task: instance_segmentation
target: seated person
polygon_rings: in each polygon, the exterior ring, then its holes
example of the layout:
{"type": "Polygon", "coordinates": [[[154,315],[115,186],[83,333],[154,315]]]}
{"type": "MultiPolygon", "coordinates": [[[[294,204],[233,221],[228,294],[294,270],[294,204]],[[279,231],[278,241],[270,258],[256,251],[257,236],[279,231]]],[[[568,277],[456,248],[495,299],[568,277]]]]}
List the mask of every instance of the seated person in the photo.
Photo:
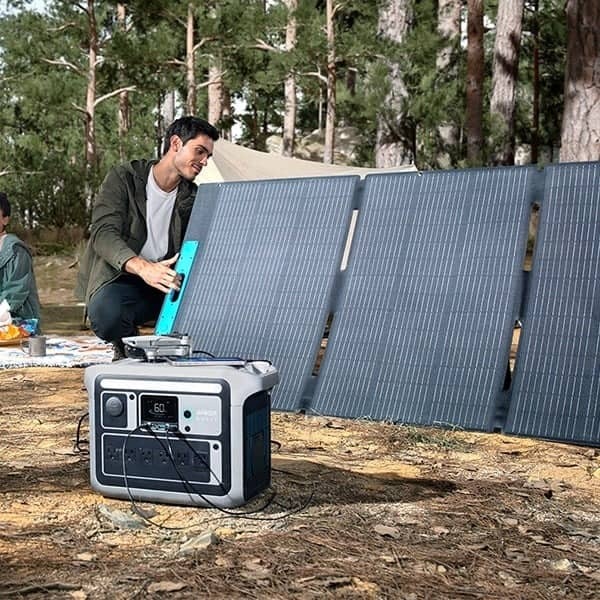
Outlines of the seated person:
{"type": "Polygon", "coordinates": [[[137,335],[139,326],[158,317],[166,293],[179,289],[179,277],[173,268],[181,246],[190,216],[197,189],[194,180],[212,155],[214,141],[218,139],[218,131],[205,120],[190,116],[175,120],[166,131],[161,160],[135,160],[111,169],[104,180],[93,206],[89,241],[81,261],[76,294],[86,301],[91,327],[97,336],[113,344],[115,361],[125,356],[122,337],[137,335]]]}
{"type": "Polygon", "coordinates": [[[11,208],[6,194],[0,191],[0,304],[6,301],[9,306],[10,316],[14,319],[30,320],[28,319],[40,319],[40,306],[30,250],[17,236],[6,231],[11,216],[11,208]]]}

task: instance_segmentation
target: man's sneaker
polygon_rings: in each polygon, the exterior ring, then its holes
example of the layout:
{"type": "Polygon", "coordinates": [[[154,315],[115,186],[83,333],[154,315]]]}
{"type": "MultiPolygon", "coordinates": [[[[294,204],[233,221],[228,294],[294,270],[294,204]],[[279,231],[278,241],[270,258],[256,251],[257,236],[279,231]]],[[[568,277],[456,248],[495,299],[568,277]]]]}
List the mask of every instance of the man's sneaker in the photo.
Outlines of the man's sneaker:
{"type": "Polygon", "coordinates": [[[118,361],[122,359],[127,358],[127,356],[123,342],[120,340],[112,342],[113,348],[113,355],[112,362],[118,361]]]}

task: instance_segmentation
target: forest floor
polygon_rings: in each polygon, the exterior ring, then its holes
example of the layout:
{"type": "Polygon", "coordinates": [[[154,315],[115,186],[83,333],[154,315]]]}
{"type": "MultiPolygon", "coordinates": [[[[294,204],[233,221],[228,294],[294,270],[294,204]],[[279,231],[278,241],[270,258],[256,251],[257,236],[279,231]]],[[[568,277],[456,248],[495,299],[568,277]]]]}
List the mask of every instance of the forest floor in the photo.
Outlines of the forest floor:
{"type": "MultiPolygon", "coordinates": [[[[75,447],[77,424],[88,408],[82,369],[0,369],[0,411],[3,427],[0,443],[0,598],[217,598],[385,598],[407,600],[449,598],[520,599],[597,598],[600,581],[600,449],[502,435],[408,427],[364,421],[275,413],[272,417],[274,501],[270,491],[229,515],[214,509],[141,503],[152,524],[137,518],[130,502],[105,498],[91,490],[89,483],[89,456],[75,447]]],[[[55,256],[35,259],[47,333],[80,335],[82,311],[72,296],[73,257],[55,256]]]]}

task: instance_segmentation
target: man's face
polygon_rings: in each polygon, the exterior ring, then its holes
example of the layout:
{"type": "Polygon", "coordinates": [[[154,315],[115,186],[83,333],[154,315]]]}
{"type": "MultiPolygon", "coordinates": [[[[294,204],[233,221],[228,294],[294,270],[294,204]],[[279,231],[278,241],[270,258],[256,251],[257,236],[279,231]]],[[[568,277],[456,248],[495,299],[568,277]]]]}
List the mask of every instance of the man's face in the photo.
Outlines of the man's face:
{"type": "Polygon", "coordinates": [[[213,152],[214,141],[208,136],[201,134],[196,137],[189,140],[184,144],[178,136],[173,136],[171,142],[171,150],[175,151],[173,160],[173,164],[180,176],[185,179],[191,181],[200,173],[202,169],[207,163],[213,152]]]}
{"type": "Polygon", "coordinates": [[[3,211],[0,208],[0,233],[4,232],[5,229],[8,224],[9,220],[9,217],[4,215],[3,211]]]}

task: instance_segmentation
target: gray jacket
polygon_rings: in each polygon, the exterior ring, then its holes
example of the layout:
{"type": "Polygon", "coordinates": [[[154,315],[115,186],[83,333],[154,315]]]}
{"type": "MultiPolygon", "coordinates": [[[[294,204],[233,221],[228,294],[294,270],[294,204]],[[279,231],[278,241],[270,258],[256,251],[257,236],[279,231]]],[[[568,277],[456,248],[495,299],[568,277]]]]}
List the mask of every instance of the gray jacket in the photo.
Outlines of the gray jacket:
{"type": "MultiPolygon", "coordinates": [[[[138,255],[147,239],[146,212],[146,186],[151,166],[158,161],[137,160],[115,167],[109,171],[98,193],[93,207],[89,241],[82,257],[75,292],[76,296],[87,303],[92,295],[102,287],[122,274],[124,265],[128,260],[138,255]]],[[[169,227],[169,238],[167,258],[179,251],[187,228],[197,189],[196,184],[182,179],[179,186],[169,227]]]]}

